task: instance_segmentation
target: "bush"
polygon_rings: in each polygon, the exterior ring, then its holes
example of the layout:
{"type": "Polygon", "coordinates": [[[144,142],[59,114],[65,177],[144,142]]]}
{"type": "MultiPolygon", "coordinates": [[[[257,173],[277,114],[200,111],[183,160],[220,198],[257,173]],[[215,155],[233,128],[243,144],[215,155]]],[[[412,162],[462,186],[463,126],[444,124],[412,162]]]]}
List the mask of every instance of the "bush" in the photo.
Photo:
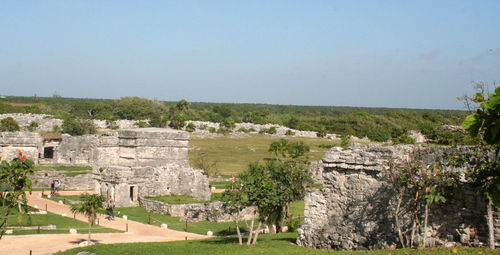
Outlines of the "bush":
{"type": "Polygon", "coordinates": [[[12,132],[19,131],[20,129],[18,122],[11,117],[9,117],[2,119],[0,122],[0,131],[5,132],[12,132]]]}
{"type": "Polygon", "coordinates": [[[194,132],[196,130],[196,126],[194,124],[190,122],[186,127],[186,131],[190,132],[194,132]]]}
{"type": "Polygon", "coordinates": [[[71,118],[68,118],[63,121],[62,128],[63,133],[66,133],[75,136],[89,134],[93,134],[97,132],[97,128],[91,120],[87,120],[71,118]]]}
{"type": "Polygon", "coordinates": [[[297,218],[293,218],[289,219],[286,223],[287,228],[288,226],[288,232],[295,232],[297,230],[299,223],[300,225],[300,220],[297,218]]]}
{"type": "Polygon", "coordinates": [[[31,132],[32,132],[38,128],[39,126],[40,125],[36,122],[32,121],[28,127],[26,128],[31,132]]]}
{"type": "Polygon", "coordinates": [[[349,147],[350,141],[347,135],[342,135],[341,140],[341,144],[340,146],[345,149],[347,149],[349,147]]]}
{"type": "Polygon", "coordinates": [[[226,129],[222,127],[220,127],[217,131],[218,134],[221,134],[226,135],[230,133],[230,130],[226,129]]]}
{"type": "Polygon", "coordinates": [[[215,127],[210,127],[209,130],[210,133],[215,133],[217,131],[215,127]]]}
{"type": "Polygon", "coordinates": [[[294,132],[289,129],[288,129],[285,134],[285,135],[290,136],[296,135],[295,134],[295,132],[294,132]]]}
{"type": "Polygon", "coordinates": [[[240,128],[239,127],[238,132],[249,133],[249,130],[244,128],[240,128]]]}
{"type": "Polygon", "coordinates": [[[276,127],[271,127],[271,129],[270,127],[268,131],[267,129],[267,133],[270,134],[276,134],[277,132],[277,131],[276,127]]]}
{"type": "Polygon", "coordinates": [[[411,137],[406,133],[394,138],[393,139],[393,144],[414,144],[416,140],[411,137]]]}
{"type": "Polygon", "coordinates": [[[61,128],[57,125],[54,125],[52,128],[52,133],[60,133],[61,132],[61,128]]]}
{"type": "Polygon", "coordinates": [[[150,125],[146,122],[141,120],[142,121],[137,121],[134,125],[138,127],[139,128],[144,128],[149,126],[150,125]]]}

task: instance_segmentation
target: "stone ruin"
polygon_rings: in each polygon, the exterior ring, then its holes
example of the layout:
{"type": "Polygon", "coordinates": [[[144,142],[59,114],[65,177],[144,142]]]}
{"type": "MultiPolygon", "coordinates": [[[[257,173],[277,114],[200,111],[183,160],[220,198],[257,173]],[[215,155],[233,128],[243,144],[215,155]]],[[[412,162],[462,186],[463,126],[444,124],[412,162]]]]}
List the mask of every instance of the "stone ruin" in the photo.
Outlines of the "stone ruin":
{"type": "Polygon", "coordinates": [[[174,194],[191,196],[203,200],[210,200],[209,180],[200,169],[194,169],[189,166],[188,151],[189,133],[172,129],[150,128],[141,128],[120,131],[118,135],[117,153],[101,155],[98,151],[96,158],[110,157],[108,166],[96,164],[93,171],[96,182],[96,193],[114,197],[117,206],[135,206],[139,205],[138,199],[140,198],[174,194]]]}
{"type": "MultiPolygon", "coordinates": [[[[409,153],[423,147],[411,145],[389,146],[373,145],[363,146],[355,144],[346,150],[336,147],[327,152],[322,161],[311,163],[311,170],[316,181],[322,184],[322,189],[310,189],[305,197],[304,223],[298,229],[297,243],[302,246],[323,249],[346,250],[392,248],[400,245],[395,223],[394,214],[397,202],[397,195],[387,182],[388,163],[408,160],[409,153]]],[[[486,205],[484,201],[476,196],[468,184],[463,180],[460,189],[445,205],[433,204],[429,217],[429,225],[428,240],[431,244],[448,246],[459,245],[467,245],[480,246],[487,243],[486,205]]],[[[403,234],[408,241],[413,224],[409,208],[403,200],[400,216],[403,234]]],[[[424,161],[432,159],[450,148],[444,147],[435,147],[424,157],[424,161]]],[[[500,213],[496,211],[495,230],[497,242],[500,238],[500,213]]],[[[423,241],[423,235],[416,235],[416,241],[423,241]]],[[[464,169],[451,169],[462,173],[464,169]]]]}
{"type": "Polygon", "coordinates": [[[65,189],[94,189],[103,195],[115,197],[117,206],[138,206],[138,198],[173,194],[188,195],[203,200],[210,200],[209,180],[200,169],[190,168],[188,159],[189,132],[170,129],[150,128],[138,128],[100,135],[71,136],[67,135],[41,135],[37,133],[25,132],[0,132],[0,159],[9,160],[17,156],[20,149],[27,158],[34,160],[35,164],[51,165],[92,166],[92,172],[81,174],[74,177],[66,176],[59,171],[36,171],[32,178],[34,187],[47,187],[52,179],[56,178],[61,179],[65,189]]]}

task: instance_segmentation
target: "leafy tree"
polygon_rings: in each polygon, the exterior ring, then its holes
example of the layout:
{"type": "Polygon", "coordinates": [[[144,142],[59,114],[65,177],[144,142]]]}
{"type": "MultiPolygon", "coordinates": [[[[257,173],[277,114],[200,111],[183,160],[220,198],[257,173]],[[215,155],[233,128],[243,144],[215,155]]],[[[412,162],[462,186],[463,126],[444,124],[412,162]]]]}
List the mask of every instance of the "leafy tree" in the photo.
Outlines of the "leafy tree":
{"type": "Polygon", "coordinates": [[[87,216],[89,228],[88,236],[87,245],[91,245],[91,230],[93,223],[95,220],[96,214],[99,210],[103,209],[103,204],[105,200],[103,196],[96,194],[83,194],[79,196],[82,203],[72,204],[71,207],[71,212],[78,214],[82,214],[87,216]]]}
{"type": "Polygon", "coordinates": [[[3,132],[12,132],[19,131],[20,129],[18,122],[11,117],[9,117],[2,119],[0,122],[0,131],[3,132]]]}
{"type": "Polygon", "coordinates": [[[239,222],[241,218],[240,212],[248,205],[248,198],[242,190],[241,185],[234,187],[235,182],[231,188],[226,189],[222,196],[221,201],[223,201],[223,207],[226,212],[232,215],[235,225],[238,237],[239,245],[242,245],[242,235],[240,229],[239,222]]]}
{"type": "Polygon", "coordinates": [[[221,122],[222,127],[226,128],[227,129],[233,129],[235,126],[235,121],[230,117],[226,117],[228,118],[224,118],[221,122]]]}
{"type": "Polygon", "coordinates": [[[24,211],[26,214],[28,209],[26,195],[24,189],[29,188],[30,193],[32,183],[27,174],[33,174],[34,163],[23,156],[20,150],[18,157],[13,159],[9,162],[3,160],[0,165],[0,191],[2,195],[0,199],[1,203],[1,212],[0,216],[2,217],[0,225],[0,239],[4,234],[8,217],[12,209],[17,206],[23,205],[24,211]]]}
{"type": "Polygon", "coordinates": [[[120,119],[128,119],[130,120],[135,119],[137,120],[150,118],[153,115],[162,113],[167,112],[167,107],[162,103],[143,98],[137,97],[123,97],[113,103],[114,110],[116,115],[120,119]]]}
{"type": "Polygon", "coordinates": [[[262,224],[276,224],[278,232],[289,217],[290,202],[297,200],[302,199],[305,194],[305,188],[312,184],[312,180],[307,167],[306,153],[310,149],[302,143],[291,143],[284,138],[279,141],[273,142],[270,146],[269,151],[275,155],[275,158],[267,160],[264,164],[256,162],[249,165],[248,169],[238,177],[243,184],[241,190],[244,195],[241,196],[248,200],[238,202],[256,206],[259,217],[257,229],[254,232],[254,221],[252,220],[249,230],[250,231],[247,244],[256,244],[262,224]]]}
{"type": "Polygon", "coordinates": [[[72,118],[67,118],[63,120],[62,129],[63,133],[67,133],[71,135],[76,136],[88,134],[93,134],[97,132],[97,128],[91,120],[87,120],[72,118]]]}
{"type": "Polygon", "coordinates": [[[467,178],[474,183],[477,188],[479,194],[483,196],[487,199],[487,219],[489,234],[489,242],[490,248],[495,249],[493,214],[494,209],[500,202],[500,106],[500,87],[497,87],[494,92],[487,95],[484,90],[475,94],[475,96],[472,101],[480,105],[476,112],[466,117],[462,126],[473,137],[479,138],[481,142],[474,154],[467,155],[467,161],[472,165],[467,178]]]}
{"type": "Polygon", "coordinates": [[[184,127],[186,119],[185,115],[181,112],[177,112],[171,116],[169,126],[175,129],[181,129],[184,127]]]}

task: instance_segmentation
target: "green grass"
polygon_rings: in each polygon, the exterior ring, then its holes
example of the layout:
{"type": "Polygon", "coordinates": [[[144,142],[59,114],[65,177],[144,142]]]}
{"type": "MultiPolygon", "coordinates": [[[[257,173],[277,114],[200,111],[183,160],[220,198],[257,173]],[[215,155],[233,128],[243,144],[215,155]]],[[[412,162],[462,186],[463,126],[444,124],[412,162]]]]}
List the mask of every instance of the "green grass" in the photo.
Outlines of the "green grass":
{"type": "MultiPolygon", "coordinates": [[[[59,255],[68,254],[76,254],[81,251],[87,251],[101,255],[112,254],[125,254],[129,255],[136,254],[174,254],[178,255],[191,254],[207,254],[211,255],[216,254],[226,255],[233,254],[251,255],[258,254],[274,254],[278,255],[285,254],[297,255],[306,254],[361,255],[361,254],[384,255],[390,254],[393,255],[444,255],[453,254],[453,249],[449,248],[419,249],[379,250],[375,251],[333,251],[313,249],[301,247],[295,244],[296,237],[296,233],[281,233],[273,235],[259,235],[258,244],[248,247],[246,245],[238,246],[236,237],[215,238],[202,240],[194,240],[158,243],[139,243],[117,244],[100,244],[87,247],[73,249],[63,252],[55,253],[59,255]]],[[[500,251],[493,251],[489,249],[481,248],[456,248],[457,254],[465,255],[472,254],[500,254],[500,251]]]]}
{"type": "Polygon", "coordinates": [[[67,196],[53,196],[50,198],[46,197],[48,196],[43,196],[43,198],[51,200],[56,202],[60,202],[58,201],[61,200],[65,202],[65,204],[70,204],[66,202],[66,200],[70,200],[79,201],[80,199],[80,195],[69,195],[67,196]]]}
{"type": "Polygon", "coordinates": [[[215,187],[217,189],[225,189],[231,185],[231,181],[212,181],[211,183],[210,181],[210,186],[215,187]]]}
{"type": "MultiPolygon", "coordinates": [[[[143,207],[123,207],[121,208],[115,208],[115,215],[118,215],[118,212],[120,212],[120,217],[127,215],[128,219],[131,220],[143,223],[148,224],[150,214],[151,218],[151,224],[154,225],[159,226],[163,223],[167,224],[169,229],[181,231],[185,231],[185,221],[180,221],[180,217],[175,217],[168,215],[151,212],[146,211],[143,207]]],[[[216,235],[231,235],[236,234],[235,227],[233,222],[222,222],[218,223],[216,222],[203,221],[199,222],[188,222],[188,227],[187,232],[188,232],[206,235],[207,231],[212,231],[216,235]]],[[[245,227],[245,223],[241,221],[240,226],[243,232],[247,231],[245,227]]]]}
{"type": "MultiPolygon", "coordinates": [[[[280,138],[263,135],[252,135],[250,137],[240,138],[223,137],[207,138],[192,138],[189,143],[193,149],[189,151],[190,166],[195,166],[196,157],[198,153],[206,153],[208,162],[217,162],[217,167],[218,171],[216,175],[226,175],[237,174],[247,169],[249,163],[261,160],[272,156],[268,151],[270,143],[280,139],[280,138]]],[[[291,137],[287,140],[294,141],[302,141],[310,147],[309,160],[318,160],[322,158],[327,150],[328,145],[340,146],[340,141],[333,141],[322,138],[291,137]]]]}
{"type": "Polygon", "coordinates": [[[69,177],[74,177],[78,175],[87,174],[91,173],[91,171],[70,171],[72,172],[67,172],[63,174],[69,177]]]}
{"type": "Polygon", "coordinates": [[[35,171],[46,170],[65,171],[75,171],[92,170],[92,167],[90,166],[52,166],[40,165],[36,165],[34,169],[35,171]]]}
{"type": "MultiPolygon", "coordinates": [[[[9,217],[7,222],[8,226],[39,226],[56,225],[56,230],[40,230],[40,234],[50,234],[69,233],[69,229],[73,228],[77,229],[78,233],[88,233],[88,223],[77,220],[69,217],[65,217],[48,212],[46,215],[37,214],[29,215],[25,214],[21,215],[21,224],[19,224],[18,219],[18,212],[13,212],[9,217]]],[[[95,224],[92,228],[92,233],[110,233],[123,232],[123,231],[101,227],[95,224]]],[[[14,229],[12,234],[16,235],[37,234],[38,230],[37,229],[29,230],[22,230],[14,229]]]]}
{"type": "Polygon", "coordinates": [[[148,199],[162,202],[170,204],[179,204],[198,203],[207,203],[211,201],[201,200],[199,200],[189,196],[183,195],[167,195],[165,196],[150,197],[146,199],[148,199]]]}

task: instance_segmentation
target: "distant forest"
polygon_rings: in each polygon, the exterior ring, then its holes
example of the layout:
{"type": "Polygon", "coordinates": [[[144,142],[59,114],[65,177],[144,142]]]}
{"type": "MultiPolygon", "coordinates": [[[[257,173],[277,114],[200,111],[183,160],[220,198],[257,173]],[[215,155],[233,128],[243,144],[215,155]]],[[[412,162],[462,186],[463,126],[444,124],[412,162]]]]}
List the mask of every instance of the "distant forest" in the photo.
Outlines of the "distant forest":
{"type": "Polygon", "coordinates": [[[163,127],[168,125],[174,128],[183,128],[185,120],[194,120],[218,122],[228,129],[234,127],[234,123],[243,122],[249,122],[259,124],[265,124],[269,123],[282,125],[293,129],[318,132],[319,137],[329,132],[345,136],[352,135],[359,137],[367,137],[374,141],[384,142],[390,139],[400,143],[411,143],[408,136],[410,130],[419,131],[429,139],[431,143],[442,144],[471,144],[475,142],[468,137],[465,132],[452,126],[460,126],[468,112],[455,110],[406,109],[390,108],[347,107],[331,106],[306,106],[288,105],[216,103],[188,102],[184,100],[177,102],[157,101],[136,97],[124,97],[116,100],[106,99],[96,99],[64,98],[56,95],[52,97],[7,97],[0,99],[0,113],[45,113],[65,120],[73,118],[84,119],[97,119],[106,120],[110,123],[117,119],[150,120],[150,126],[163,127]]]}

